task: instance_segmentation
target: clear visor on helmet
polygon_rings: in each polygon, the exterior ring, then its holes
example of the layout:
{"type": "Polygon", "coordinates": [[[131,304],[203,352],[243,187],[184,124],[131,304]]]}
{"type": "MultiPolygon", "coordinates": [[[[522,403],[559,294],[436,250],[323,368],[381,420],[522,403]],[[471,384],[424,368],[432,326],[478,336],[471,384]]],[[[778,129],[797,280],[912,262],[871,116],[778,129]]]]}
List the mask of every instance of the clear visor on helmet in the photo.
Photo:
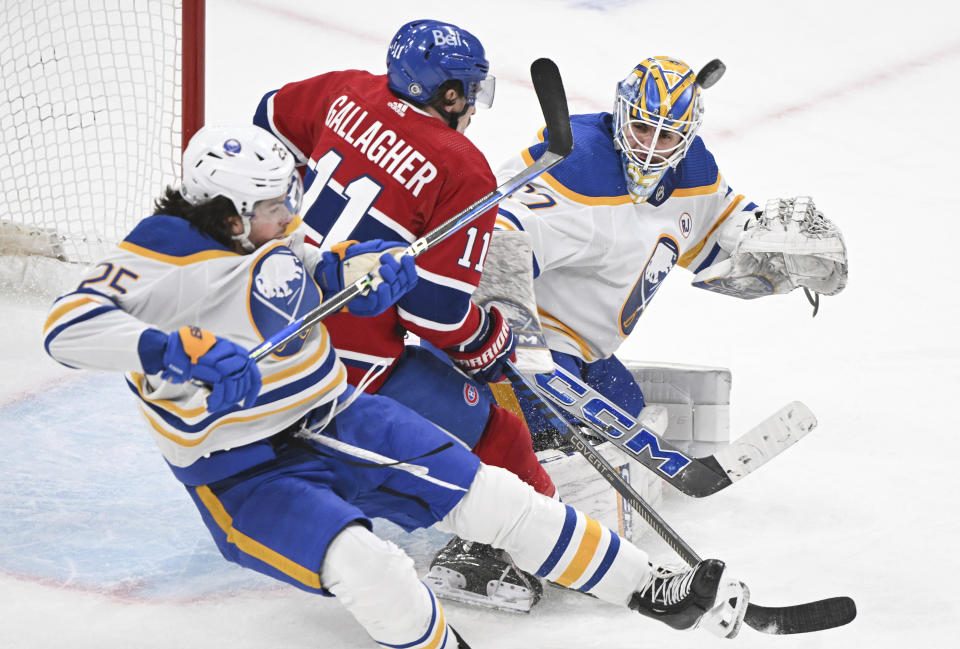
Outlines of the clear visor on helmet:
{"type": "Polygon", "coordinates": [[[488,73],[485,78],[479,81],[471,82],[466,94],[468,103],[469,104],[484,108],[491,108],[495,93],[495,77],[488,73]]]}
{"type": "Polygon", "coordinates": [[[290,182],[287,190],[285,204],[290,213],[294,215],[298,215],[301,209],[303,196],[303,185],[299,173],[295,172],[291,176],[290,182]]]}
{"type": "Polygon", "coordinates": [[[303,192],[301,179],[298,173],[294,172],[291,177],[285,194],[276,198],[258,201],[254,204],[252,212],[245,215],[251,218],[258,217],[279,220],[298,215],[301,208],[303,192]]]}
{"type": "Polygon", "coordinates": [[[643,170],[648,171],[675,167],[683,157],[691,144],[701,122],[701,116],[697,113],[692,120],[673,120],[646,110],[619,94],[617,98],[615,139],[620,149],[643,170]]]}

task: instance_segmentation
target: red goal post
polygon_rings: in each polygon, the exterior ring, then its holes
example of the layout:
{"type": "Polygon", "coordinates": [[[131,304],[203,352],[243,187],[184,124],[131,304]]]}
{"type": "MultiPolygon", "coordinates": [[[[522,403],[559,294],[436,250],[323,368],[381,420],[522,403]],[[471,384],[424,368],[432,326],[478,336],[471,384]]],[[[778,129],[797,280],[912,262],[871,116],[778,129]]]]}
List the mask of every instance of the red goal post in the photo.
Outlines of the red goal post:
{"type": "Polygon", "coordinates": [[[152,209],[152,203],[165,186],[179,180],[181,149],[204,120],[204,0],[52,0],[48,2],[4,2],[0,8],[0,73],[3,79],[0,103],[0,129],[4,138],[0,158],[0,257],[45,255],[84,265],[99,259],[152,209]]]}

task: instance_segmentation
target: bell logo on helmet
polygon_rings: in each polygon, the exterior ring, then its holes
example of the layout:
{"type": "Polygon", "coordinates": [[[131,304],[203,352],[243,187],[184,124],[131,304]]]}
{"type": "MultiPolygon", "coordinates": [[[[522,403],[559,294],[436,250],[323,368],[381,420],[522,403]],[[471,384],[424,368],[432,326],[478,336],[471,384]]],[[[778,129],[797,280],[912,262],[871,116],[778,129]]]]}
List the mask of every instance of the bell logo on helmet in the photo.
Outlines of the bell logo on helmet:
{"type": "Polygon", "coordinates": [[[433,29],[432,33],[434,37],[434,45],[437,46],[445,45],[456,46],[462,46],[463,44],[459,32],[451,29],[451,33],[445,34],[441,29],[433,29]]]}
{"type": "Polygon", "coordinates": [[[240,143],[237,139],[232,138],[227,140],[223,143],[223,149],[225,154],[232,157],[238,155],[241,151],[242,147],[240,143]]]}

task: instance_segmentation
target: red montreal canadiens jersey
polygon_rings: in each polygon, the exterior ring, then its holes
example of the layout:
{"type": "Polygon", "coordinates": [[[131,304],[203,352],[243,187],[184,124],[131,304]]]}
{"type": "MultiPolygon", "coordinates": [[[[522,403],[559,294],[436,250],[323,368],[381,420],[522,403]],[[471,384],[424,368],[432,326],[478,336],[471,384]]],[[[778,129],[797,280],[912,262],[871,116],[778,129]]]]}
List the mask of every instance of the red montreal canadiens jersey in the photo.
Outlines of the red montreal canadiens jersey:
{"type": "MultiPolygon", "coordinates": [[[[254,122],[279,136],[305,167],[303,220],[309,234],[324,250],[341,241],[379,239],[411,243],[495,189],[495,179],[483,154],[464,136],[436,118],[397,98],[387,88],[387,78],[356,69],[329,73],[286,85],[262,98],[254,122]]],[[[373,365],[391,365],[402,353],[404,328],[442,349],[462,344],[476,335],[482,321],[479,309],[470,299],[478,283],[496,213],[494,207],[417,259],[419,283],[391,309],[376,317],[362,318],[342,312],[324,321],[347,369],[349,381],[355,385],[373,365]]],[[[374,392],[386,377],[385,373],[367,389],[374,392]]]]}

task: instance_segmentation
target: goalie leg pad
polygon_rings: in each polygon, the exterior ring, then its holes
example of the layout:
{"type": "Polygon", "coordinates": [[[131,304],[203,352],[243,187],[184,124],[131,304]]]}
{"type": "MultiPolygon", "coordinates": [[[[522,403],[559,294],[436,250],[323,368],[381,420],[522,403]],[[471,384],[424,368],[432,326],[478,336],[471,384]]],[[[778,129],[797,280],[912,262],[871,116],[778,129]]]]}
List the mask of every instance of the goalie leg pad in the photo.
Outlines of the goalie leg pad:
{"type": "MultiPolygon", "coordinates": [[[[648,528],[626,499],[624,499],[583,455],[574,451],[548,450],[537,453],[541,463],[553,480],[564,502],[615,531],[624,539],[637,541],[648,528]]],[[[651,471],[609,442],[603,442],[593,447],[648,504],[655,505],[662,500],[663,481],[651,471]]]]}
{"type": "Polygon", "coordinates": [[[488,544],[507,551],[520,568],[563,586],[592,594],[605,601],[625,606],[634,592],[649,579],[650,570],[646,553],[577,510],[539,494],[506,470],[482,465],[467,494],[438,524],[439,528],[452,532],[463,538],[488,544]]]}

